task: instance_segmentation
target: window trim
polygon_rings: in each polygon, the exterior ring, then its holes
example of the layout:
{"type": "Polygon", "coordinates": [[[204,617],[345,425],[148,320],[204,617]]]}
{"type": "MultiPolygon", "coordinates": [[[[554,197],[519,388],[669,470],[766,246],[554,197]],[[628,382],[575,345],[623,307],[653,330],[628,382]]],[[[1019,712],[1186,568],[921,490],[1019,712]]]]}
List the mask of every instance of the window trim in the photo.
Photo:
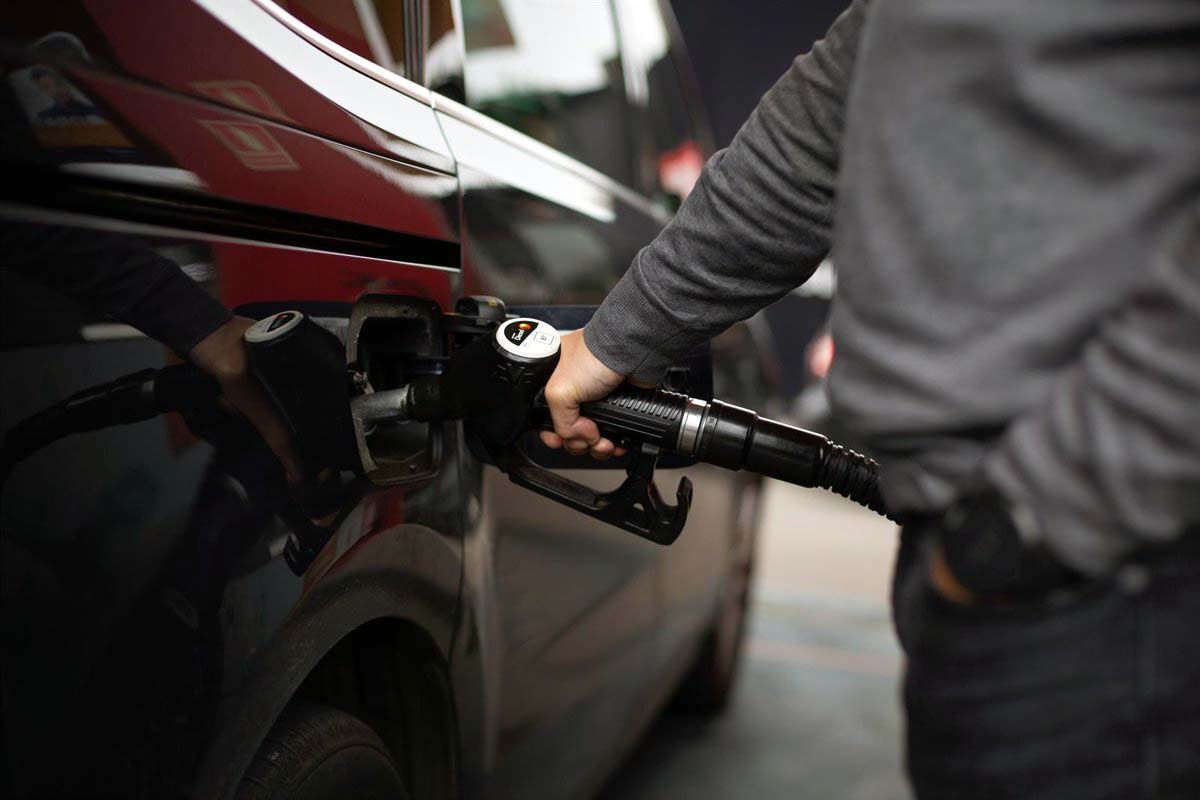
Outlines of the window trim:
{"type": "Polygon", "coordinates": [[[666,224],[673,216],[636,189],[629,187],[594,168],[538,140],[461,103],[436,93],[432,93],[437,111],[475,128],[525,152],[553,166],[564,169],[606,191],[630,205],[647,214],[661,224],[666,224]]]}
{"type": "MultiPolygon", "coordinates": [[[[662,224],[666,224],[673,216],[647,196],[570,156],[465,105],[385,69],[334,42],[303,23],[271,0],[249,0],[306,41],[347,66],[377,81],[460,121],[473,126],[557,167],[562,168],[608,192],[662,224]]],[[[462,37],[460,0],[451,0],[460,46],[465,47],[462,37]]],[[[423,62],[424,49],[419,54],[423,62]]],[[[451,160],[456,160],[450,149],[451,160]]]]}
{"type": "MultiPolygon", "coordinates": [[[[311,28],[271,0],[250,0],[255,4],[309,43],[350,67],[396,90],[409,97],[433,107],[432,92],[420,84],[387,69],[345,48],[311,28]]],[[[405,5],[409,5],[412,0],[406,0],[405,5]]]]}

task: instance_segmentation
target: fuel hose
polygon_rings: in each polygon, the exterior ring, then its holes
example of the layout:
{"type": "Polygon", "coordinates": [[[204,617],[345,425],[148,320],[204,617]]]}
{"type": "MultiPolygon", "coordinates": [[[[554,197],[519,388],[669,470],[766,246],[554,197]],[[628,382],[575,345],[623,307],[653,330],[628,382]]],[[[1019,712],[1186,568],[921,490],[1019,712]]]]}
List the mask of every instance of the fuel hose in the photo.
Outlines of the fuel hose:
{"type": "Polygon", "coordinates": [[[51,443],[66,436],[147,420],[165,412],[188,409],[199,404],[215,402],[220,390],[215,381],[189,364],[178,364],[159,369],[146,369],[82,390],[18,423],[6,433],[0,453],[0,487],[14,465],[51,443]]]}

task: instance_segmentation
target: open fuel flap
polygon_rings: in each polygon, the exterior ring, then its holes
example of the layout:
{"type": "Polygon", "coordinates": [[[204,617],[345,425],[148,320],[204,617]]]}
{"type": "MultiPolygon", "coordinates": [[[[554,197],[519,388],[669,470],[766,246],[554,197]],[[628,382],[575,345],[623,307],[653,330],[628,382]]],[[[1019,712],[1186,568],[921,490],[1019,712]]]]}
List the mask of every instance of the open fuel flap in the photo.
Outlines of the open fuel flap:
{"type": "MultiPolygon", "coordinates": [[[[366,394],[398,388],[415,377],[438,373],[447,358],[447,337],[443,327],[443,317],[436,303],[423,298],[403,296],[369,295],[359,299],[352,308],[346,339],[346,359],[356,388],[366,394]]],[[[357,413],[353,418],[355,437],[364,472],[374,484],[395,485],[425,478],[436,472],[442,459],[443,433],[441,424],[408,420],[384,423],[365,421],[357,413]]]]}

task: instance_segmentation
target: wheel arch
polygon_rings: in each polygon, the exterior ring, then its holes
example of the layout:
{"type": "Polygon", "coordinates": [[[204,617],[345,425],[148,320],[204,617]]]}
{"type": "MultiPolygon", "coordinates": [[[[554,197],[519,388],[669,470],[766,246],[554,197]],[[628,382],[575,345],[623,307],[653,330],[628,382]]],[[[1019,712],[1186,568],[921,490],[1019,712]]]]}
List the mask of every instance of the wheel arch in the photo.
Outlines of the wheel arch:
{"type": "MultiPolygon", "coordinates": [[[[344,705],[363,705],[362,696],[371,691],[389,692],[398,688],[394,681],[400,678],[370,664],[367,655],[390,652],[436,659],[448,677],[452,639],[457,619],[462,569],[461,550],[457,542],[421,525],[399,525],[360,542],[303,595],[269,643],[248,663],[245,676],[234,693],[220,699],[212,732],[194,784],[196,797],[232,797],[244,772],[273,725],[293,697],[312,699],[355,713],[344,705]],[[346,664],[363,664],[365,669],[348,678],[346,664]]],[[[397,708],[395,695],[368,699],[366,709],[375,719],[363,719],[368,725],[386,727],[397,708]]],[[[451,692],[449,710],[454,712],[451,692]]]]}
{"type": "Polygon", "coordinates": [[[349,632],[318,663],[293,694],[293,698],[340,710],[367,724],[384,742],[414,800],[457,796],[459,751],[457,714],[447,658],[426,630],[407,619],[388,617],[374,619],[349,632]]]}

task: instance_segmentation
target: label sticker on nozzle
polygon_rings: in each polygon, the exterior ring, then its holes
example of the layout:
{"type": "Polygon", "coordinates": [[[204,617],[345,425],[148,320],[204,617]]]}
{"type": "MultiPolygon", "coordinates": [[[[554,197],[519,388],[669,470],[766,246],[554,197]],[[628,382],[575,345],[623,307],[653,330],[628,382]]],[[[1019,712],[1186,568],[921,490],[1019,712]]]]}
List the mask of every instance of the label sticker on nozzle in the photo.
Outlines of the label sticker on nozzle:
{"type": "Polygon", "coordinates": [[[554,356],[559,350],[560,341],[558,332],[550,325],[534,319],[522,318],[508,321],[501,325],[496,334],[496,341],[505,352],[528,359],[540,359],[554,356]]]}
{"type": "Polygon", "coordinates": [[[260,343],[274,339],[284,335],[298,325],[303,317],[302,312],[289,310],[277,313],[260,320],[245,331],[244,337],[247,342],[254,343],[260,343]]]}

